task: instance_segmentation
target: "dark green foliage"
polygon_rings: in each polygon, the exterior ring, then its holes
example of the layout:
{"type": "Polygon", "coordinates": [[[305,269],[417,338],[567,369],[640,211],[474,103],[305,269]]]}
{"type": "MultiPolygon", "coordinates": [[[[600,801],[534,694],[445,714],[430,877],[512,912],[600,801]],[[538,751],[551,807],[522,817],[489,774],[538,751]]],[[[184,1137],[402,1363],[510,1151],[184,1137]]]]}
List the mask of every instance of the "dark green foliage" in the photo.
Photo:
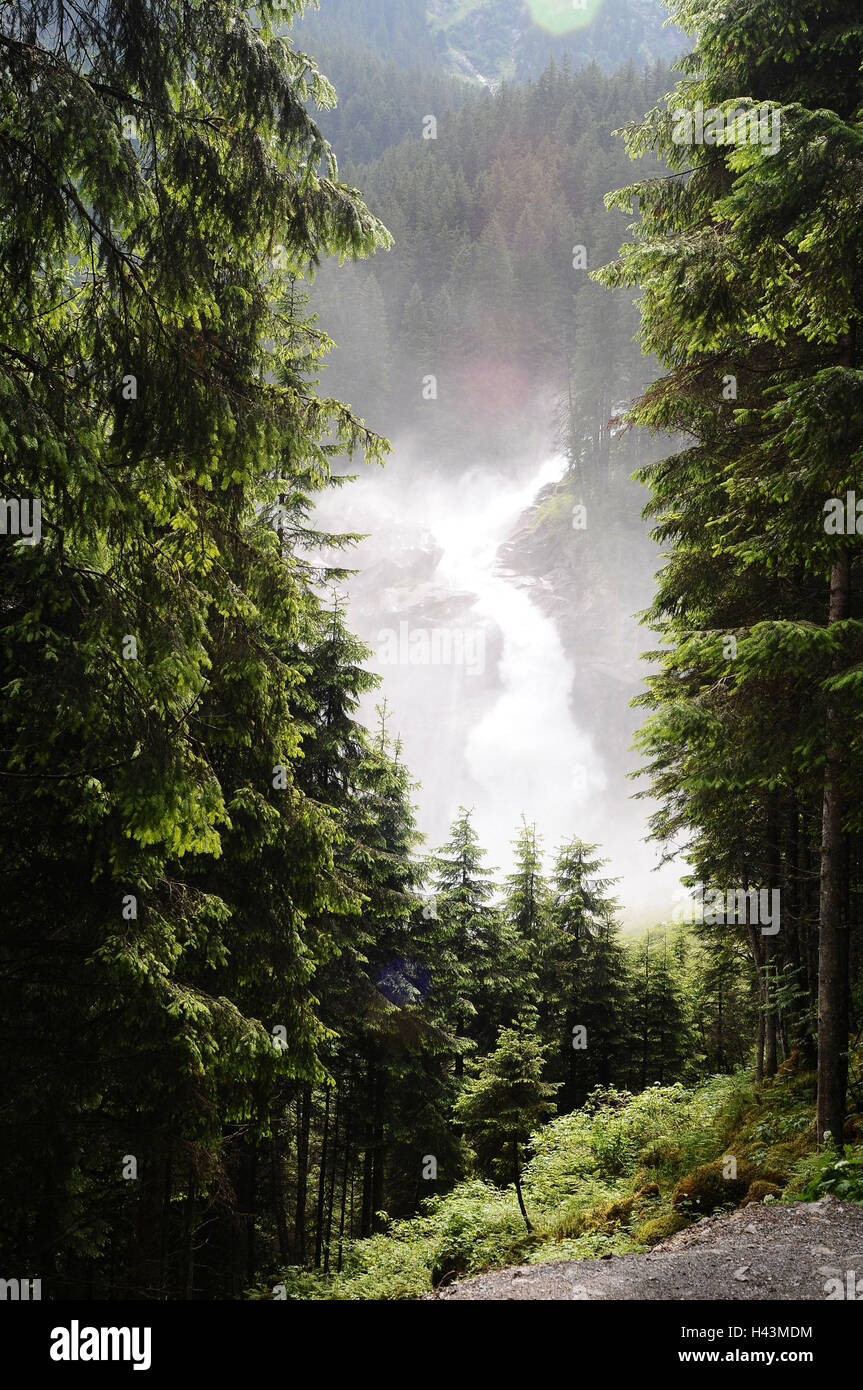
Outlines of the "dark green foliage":
{"type": "Polygon", "coordinates": [[[858,1148],[846,1144],[841,1153],[834,1147],[826,1149],[816,1171],[801,1194],[801,1200],[816,1201],[827,1194],[839,1200],[863,1202],[863,1156],[858,1148]]]}
{"type": "Polygon", "coordinates": [[[293,1087],[320,1075],[324,1029],[310,980],[334,947],[334,919],[358,912],[362,894],[338,872],[339,820],[297,774],[307,728],[297,714],[311,651],[326,640],[328,620],[300,545],[314,494],[328,485],[332,456],[356,449],[379,458],[384,446],[343,406],[313,394],[314,371],[324,340],[304,315],[299,282],[322,254],[366,255],[388,237],[355,195],[335,182],[324,142],[301,102],[331,96],[316,68],[271,33],[275,6],[262,4],[257,30],[239,5],[191,6],[168,1],[89,8],[19,2],[4,6],[1,56],[4,192],[0,373],[4,491],[41,499],[43,539],[32,548],[5,536],[1,550],[5,876],[0,987],[3,1016],[18,1021],[3,1037],[4,1176],[6,1260],[39,1268],[59,1297],[76,1291],[86,1266],[90,1289],[191,1292],[196,1227],[205,1221],[220,1291],[238,1291],[247,1272],[229,1211],[253,1178],[254,1152],[293,1087]]]}
{"type": "Polygon", "coordinates": [[[844,1120],[851,932],[859,958],[859,673],[863,636],[854,539],[829,532],[824,506],[856,486],[863,450],[863,411],[858,346],[863,310],[863,225],[857,193],[863,157],[859,131],[861,32],[843,4],[811,0],[716,7],[701,0],[679,0],[672,12],[697,43],[672,100],[626,130],[630,151],[664,157],[673,172],[666,179],[644,179],[609,197],[610,206],[640,209],[635,238],[601,277],[608,286],[641,285],[642,341],[667,371],[628,415],[644,427],[682,436],[685,448],[640,473],[652,491],[648,509],[667,558],[649,618],[663,645],[643,703],[651,712],[639,740],[660,808],[652,819],[657,838],[686,845],[694,877],[723,891],[730,886],[780,891],[785,906],[781,934],[764,935],[752,921],[720,928],[750,949],[759,1011],[756,1073],[770,1075],[795,1043],[811,1054],[815,1007],[819,1015],[819,1133],[838,1132],[844,1120]],[[763,102],[782,124],[777,142],[675,144],[676,119],[696,103],[744,110],[763,102]]]}
{"type": "Polygon", "coordinates": [[[528,1233],[532,1228],[524,1206],[521,1188],[519,1147],[554,1109],[553,1098],[558,1086],[542,1080],[544,1053],[537,1032],[535,1011],[524,1010],[512,1028],[501,1028],[493,1052],[471,1067],[471,1074],[454,1107],[455,1122],[463,1124],[476,1153],[480,1167],[500,1177],[506,1171],[512,1176],[528,1233]]]}
{"type": "Polygon", "coordinates": [[[472,1064],[470,1076],[455,1108],[456,1119],[465,1126],[481,1166],[495,1168],[508,1141],[524,1142],[532,1131],[554,1109],[551,1100],[557,1087],[542,1081],[543,1051],[536,1032],[536,1019],[528,1011],[521,1014],[513,1027],[500,1029],[494,1049],[482,1061],[472,1064]]]}
{"type": "Polygon", "coordinates": [[[547,930],[538,969],[545,1037],[551,1049],[551,1075],[563,1082],[559,1104],[566,1110],[581,1104],[593,1087],[617,1084],[626,1077],[629,1062],[631,1023],[630,1004],[631,980],[616,920],[618,905],[610,894],[614,881],[602,876],[605,863],[596,853],[598,847],[575,838],[559,849],[554,864],[547,930]]]}
{"type": "MultiPolygon", "coordinates": [[[[336,38],[316,40],[311,34],[308,41],[340,98],[336,107],[321,114],[319,125],[341,161],[349,161],[354,169],[380,157],[385,151],[421,134],[426,116],[433,113],[438,121],[478,99],[481,91],[463,79],[440,75],[420,65],[422,55],[414,49],[408,51],[406,66],[382,57],[363,43],[347,37],[341,24],[336,38]]],[[[300,47],[305,42],[303,25],[297,37],[300,47]]]]}
{"type": "MultiPolygon", "coordinates": [[[[535,1140],[537,1190],[617,1182],[638,1157],[653,1178],[568,1217],[572,1233],[655,1241],[679,1226],[679,1215],[650,1215],[681,1172],[715,1153],[676,1143],[674,1080],[731,1071],[748,1060],[794,1103],[750,1116],[736,1178],[703,1164],[677,1183],[673,1205],[690,1213],[778,1194],[764,1146],[795,1162],[813,1143],[798,1064],[820,1047],[818,1131],[861,1137],[844,1111],[847,1029],[861,1005],[860,614],[854,541],[823,528],[823,499],[856,487],[863,451],[861,392],[860,33],[837,0],[676,5],[699,45],[673,103],[770,100],[783,114],[780,148],[676,147],[664,107],[628,127],[630,151],[652,157],[644,181],[599,204],[624,155],[609,133],[666,90],[668,73],[548,67],[533,84],[474,97],[442,76],[444,51],[470,16],[438,12],[436,37],[418,0],[360,6],[322,45],[350,96],[322,133],[309,111],[332,108],[333,89],[301,47],[315,24],[284,34],[301,4],[107,0],[92,6],[17,0],[0,15],[0,266],[0,454],[4,499],[41,503],[40,543],[0,536],[4,897],[0,918],[0,1221],[7,1268],[37,1270],[53,1297],[232,1298],[289,1266],[335,1275],[395,1217],[447,1209],[425,1272],[472,1268],[474,1234],[456,1184],[473,1166],[522,1198],[520,1150],[558,1107],[561,1135],[580,1136],[579,1169],[535,1140]],[[636,535],[628,470],[638,464],[665,559],[649,620],[664,644],[644,699],[656,837],[685,845],[695,881],[782,890],[782,934],[761,934],[755,922],[655,931],[625,946],[599,848],[572,837],[547,869],[537,828],[522,818],[510,872],[498,882],[463,807],[444,846],[423,858],[409,771],[385,704],[372,732],[356,716],[376,680],[347,624],[340,590],[353,537],[317,534],[313,504],[357,456],[381,461],[389,446],[318,383],[331,340],[318,328],[306,295],[317,269],[324,324],[363,360],[350,392],[401,428],[417,425],[425,371],[443,387],[427,449],[460,462],[476,440],[502,455],[530,416],[563,402],[561,440],[571,466],[532,518],[536,554],[573,557],[572,504],[589,501],[594,531],[622,508],[619,544],[577,562],[616,580],[636,535]],[[572,264],[573,243],[589,248],[589,266],[612,255],[636,195],[641,221],[604,282],[624,292],[611,301],[572,264]],[[685,442],[655,465],[637,436],[617,437],[619,414],[685,442]],[[332,270],[392,244],[353,183],[396,230],[399,250],[370,269],[332,270]],[[632,285],[642,285],[643,342],[666,371],[658,382],[633,341],[632,285]],[[356,161],[342,183],[326,132],[356,161]],[[438,140],[422,142],[423,106],[437,113],[438,140]],[[419,83],[403,71],[410,55],[434,70],[419,83]],[[384,59],[352,46],[360,31],[384,59]]],[[[829,1151],[806,1191],[858,1195],[858,1153],[829,1151]]],[[[500,1217],[499,1248],[527,1250],[513,1211],[500,1217]]],[[[500,1213],[508,1197],[477,1180],[470,1189],[500,1213]]]]}
{"type": "Polygon", "coordinates": [[[663,931],[661,935],[648,933],[633,953],[632,1018],[634,1031],[632,1072],[634,1083],[639,1089],[657,1083],[661,1085],[679,1074],[693,1051],[689,1032],[682,970],[673,950],[669,952],[668,933],[663,931]]]}

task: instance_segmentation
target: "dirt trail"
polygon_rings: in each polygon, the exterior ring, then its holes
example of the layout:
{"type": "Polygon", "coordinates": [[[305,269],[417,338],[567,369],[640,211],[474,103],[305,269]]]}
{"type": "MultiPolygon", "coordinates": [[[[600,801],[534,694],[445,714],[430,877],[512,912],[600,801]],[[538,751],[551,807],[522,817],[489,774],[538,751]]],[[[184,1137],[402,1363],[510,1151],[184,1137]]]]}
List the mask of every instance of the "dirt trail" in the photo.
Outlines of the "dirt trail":
{"type": "Polygon", "coordinates": [[[863,1299],[863,1207],[827,1197],[812,1203],[754,1205],[700,1222],[656,1246],[649,1253],[506,1268],[453,1284],[428,1297],[439,1301],[454,1299],[495,1300],[719,1300],[752,1301],[795,1300],[826,1301],[830,1296],[863,1299]]]}

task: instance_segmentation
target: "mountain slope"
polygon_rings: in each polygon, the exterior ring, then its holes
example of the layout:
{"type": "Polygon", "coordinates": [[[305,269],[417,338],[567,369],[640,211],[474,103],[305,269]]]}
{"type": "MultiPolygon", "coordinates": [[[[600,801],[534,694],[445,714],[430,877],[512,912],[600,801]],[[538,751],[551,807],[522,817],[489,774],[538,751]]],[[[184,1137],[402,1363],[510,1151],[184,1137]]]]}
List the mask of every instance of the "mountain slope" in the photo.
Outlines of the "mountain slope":
{"type": "Polygon", "coordinates": [[[569,0],[430,0],[429,13],[432,32],[442,37],[446,46],[446,60],[452,71],[464,72],[488,83],[509,78],[521,82],[539,75],[551,57],[560,62],[567,57],[576,68],[594,60],[608,72],[630,59],[640,63],[674,59],[684,47],[684,37],[672,29],[663,27],[667,14],[660,0],[585,0],[583,13],[569,0]]]}
{"type": "Polygon", "coordinates": [[[351,44],[406,69],[465,76],[481,84],[494,84],[505,78],[521,82],[540,75],[551,58],[561,62],[566,56],[576,68],[593,60],[609,72],[630,58],[640,64],[671,60],[681,52],[686,41],[678,31],[664,25],[668,15],[661,0],[583,0],[584,10],[575,8],[572,0],[320,0],[320,11],[311,11],[294,29],[299,44],[318,54],[334,43],[351,44]]]}

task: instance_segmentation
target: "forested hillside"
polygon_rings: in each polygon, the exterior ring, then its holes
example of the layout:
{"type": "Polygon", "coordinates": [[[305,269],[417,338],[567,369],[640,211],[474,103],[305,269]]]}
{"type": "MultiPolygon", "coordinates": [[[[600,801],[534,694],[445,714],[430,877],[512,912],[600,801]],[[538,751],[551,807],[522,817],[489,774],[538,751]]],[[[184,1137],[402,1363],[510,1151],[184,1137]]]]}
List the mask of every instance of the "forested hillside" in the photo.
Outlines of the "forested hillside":
{"type": "MultiPolygon", "coordinates": [[[[320,127],[341,161],[368,162],[403,141],[406,131],[420,131],[429,112],[439,120],[480,97],[482,88],[469,80],[439,72],[436,66],[402,66],[391,57],[383,57],[376,49],[346,37],[340,25],[334,36],[317,40],[314,34],[307,35],[313,53],[336,90],[339,100],[334,108],[314,112],[320,127]]],[[[412,65],[420,61],[414,49],[410,50],[412,65]]],[[[297,37],[298,47],[307,39],[297,37]]]]}
{"type": "MultiPolygon", "coordinates": [[[[3,1299],[40,1280],[46,1300],[189,1301],[416,1298],[455,1277],[510,1262],[642,1251],[706,1215],[744,1204],[835,1195],[863,1201],[863,743],[863,614],[858,590],[863,422],[862,28],[841,0],[672,0],[692,51],[678,72],[665,67],[658,8],[641,0],[589,7],[584,47],[565,40],[559,4],[500,5],[508,47],[482,5],[336,3],[297,28],[302,0],[207,2],[0,3],[0,466],[0,595],[3,899],[0,908],[0,1252],[3,1299]],[[496,809],[513,829],[506,862],[490,862],[479,805],[455,805],[447,835],[428,838],[400,724],[351,620],[353,473],[388,462],[389,439],[432,488],[445,478],[470,530],[469,468],[523,480],[524,461],[556,450],[561,469],[526,495],[486,563],[529,629],[550,615],[544,647],[517,647],[489,622],[483,694],[507,692],[520,651],[556,659],[565,720],[541,730],[550,665],[530,669],[491,746],[501,764],[540,744],[586,748],[623,686],[645,567],[659,570],[641,605],[646,663],[636,715],[616,711],[617,739],[562,836],[516,796],[496,809]],[[685,886],[647,930],[632,930],[616,892],[633,847],[616,859],[583,828],[599,796],[612,824],[638,788],[651,798],[650,834],[685,886]],[[479,93],[452,75],[455,53],[509,82],[479,93]],[[343,117],[325,124],[334,94],[312,41],[348,89],[343,117]]],[[[477,634],[476,597],[431,547],[370,575],[381,621],[427,578],[439,616],[398,633],[396,664],[423,685],[445,641],[477,634]]],[[[461,662],[428,724],[444,778],[455,782],[444,733],[478,697],[461,662]]],[[[549,777],[544,809],[566,806],[549,777]]]]}
{"type": "MultiPolygon", "coordinates": [[[[608,187],[628,176],[626,152],[614,133],[670,89],[674,75],[662,66],[641,74],[631,65],[609,78],[594,67],[579,72],[551,65],[535,83],[487,94],[461,111],[438,120],[436,138],[425,140],[419,119],[398,146],[369,164],[343,164],[341,174],[363,194],[394,236],[394,248],[364,265],[324,265],[315,282],[312,301],[335,344],[324,382],[376,425],[386,420],[389,435],[421,430],[423,446],[440,462],[458,468],[467,452],[506,460],[523,450],[525,439],[559,418],[563,440],[582,464],[609,470],[609,419],[642,390],[652,369],[633,340],[638,320],[629,296],[604,294],[588,275],[614,255],[625,233],[626,221],[603,206],[608,187]]],[[[628,454],[616,471],[625,480],[635,463],[628,454]]],[[[628,441],[637,450],[650,442],[628,441]]]]}

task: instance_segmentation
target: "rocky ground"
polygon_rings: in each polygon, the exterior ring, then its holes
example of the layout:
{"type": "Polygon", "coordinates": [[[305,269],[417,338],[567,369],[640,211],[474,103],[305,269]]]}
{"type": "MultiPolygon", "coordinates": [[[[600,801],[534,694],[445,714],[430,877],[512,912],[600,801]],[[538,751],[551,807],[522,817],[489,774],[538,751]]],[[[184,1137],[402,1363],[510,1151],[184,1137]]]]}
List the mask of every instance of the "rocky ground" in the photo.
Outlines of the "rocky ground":
{"type": "Polygon", "coordinates": [[[643,1254],[507,1268],[453,1284],[427,1297],[439,1300],[659,1300],[674,1301],[720,1300],[749,1301],[798,1300],[820,1301],[852,1297],[863,1300],[863,1207],[826,1197],[817,1202],[755,1205],[699,1222],[643,1254]]]}

